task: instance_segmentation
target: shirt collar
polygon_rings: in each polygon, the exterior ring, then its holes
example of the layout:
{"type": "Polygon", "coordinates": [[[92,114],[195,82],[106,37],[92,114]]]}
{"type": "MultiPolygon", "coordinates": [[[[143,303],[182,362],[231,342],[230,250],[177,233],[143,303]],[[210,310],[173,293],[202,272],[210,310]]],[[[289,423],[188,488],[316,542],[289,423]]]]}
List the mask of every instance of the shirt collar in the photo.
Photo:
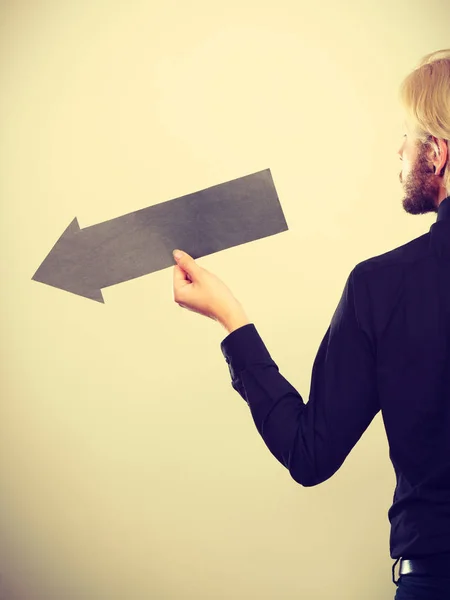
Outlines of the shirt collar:
{"type": "Polygon", "coordinates": [[[450,221],[450,196],[448,196],[441,202],[438,208],[438,212],[437,221],[448,220],[450,221]]]}

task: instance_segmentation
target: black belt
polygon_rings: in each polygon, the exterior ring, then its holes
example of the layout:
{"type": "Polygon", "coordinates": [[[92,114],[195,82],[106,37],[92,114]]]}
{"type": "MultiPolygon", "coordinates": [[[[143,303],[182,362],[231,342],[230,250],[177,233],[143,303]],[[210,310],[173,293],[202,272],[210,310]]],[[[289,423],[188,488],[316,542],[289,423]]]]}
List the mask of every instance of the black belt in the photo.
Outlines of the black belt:
{"type": "Polygon", "coordinates": [[[417,575],[441,577],[450,579],[450,553],[433,555],[420,558],[410,559],[401,558],[397,559],[392,568],[393,581],[397,586],[399,580],[395,581],[394,569],[399,560],[400,563],[399,575],[417,575]]]}

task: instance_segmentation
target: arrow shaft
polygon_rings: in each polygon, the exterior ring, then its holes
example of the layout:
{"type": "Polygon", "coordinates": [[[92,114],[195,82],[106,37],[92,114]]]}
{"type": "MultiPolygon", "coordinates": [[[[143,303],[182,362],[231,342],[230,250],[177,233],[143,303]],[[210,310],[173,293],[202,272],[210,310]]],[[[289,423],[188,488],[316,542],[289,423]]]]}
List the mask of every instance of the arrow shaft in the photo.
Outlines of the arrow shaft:
{"type": "Polygon", "coordinates": [[[183,249],[195,258],[278,233],[280,229],[281,208],[278,213],[274,212],[273,191],[268,189],[266,180],[250,176],[245,186],[241,180],[236,180],[236,191],[230,190],[231,182],[212,188],[153,206],[83,229],[76,235],[77,251],[85,282],[100,289],[143,276],[174,265],[172,251],[176,248],[183,249]]]}

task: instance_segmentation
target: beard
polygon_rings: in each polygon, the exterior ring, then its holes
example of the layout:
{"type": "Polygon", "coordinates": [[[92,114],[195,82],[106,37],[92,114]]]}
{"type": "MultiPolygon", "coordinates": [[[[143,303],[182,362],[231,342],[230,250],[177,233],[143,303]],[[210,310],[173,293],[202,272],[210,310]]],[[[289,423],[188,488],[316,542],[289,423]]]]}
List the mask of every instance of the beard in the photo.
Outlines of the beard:
{"type": "Polygon", "coordinates": [[[400,180],[403,184],[405,196],[402,201],[403,209],[410,214],[425,214],[431,212],[438,213],[438,202],[440,186],[440,177],[434,173],[434,168],[430,160],[427,155],[428,145],[424,144],[419,146],[417,159],[411,171],[404,181],[400,172],[400,180]]]}

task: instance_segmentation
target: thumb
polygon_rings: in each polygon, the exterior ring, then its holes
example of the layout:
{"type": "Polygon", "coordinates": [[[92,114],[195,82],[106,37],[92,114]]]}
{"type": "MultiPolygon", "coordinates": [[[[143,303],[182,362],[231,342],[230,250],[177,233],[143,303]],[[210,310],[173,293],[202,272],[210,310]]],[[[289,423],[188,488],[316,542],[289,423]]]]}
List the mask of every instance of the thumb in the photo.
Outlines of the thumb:
{"type": "Polygon", "coordinates": [[[190,279],[195,279],[198,275],[200,268],[196,263],[194,259],[188,254],[180,250],[174,250],[173,255],[179,267],[180,267],[192,278],[190,279]]]}

